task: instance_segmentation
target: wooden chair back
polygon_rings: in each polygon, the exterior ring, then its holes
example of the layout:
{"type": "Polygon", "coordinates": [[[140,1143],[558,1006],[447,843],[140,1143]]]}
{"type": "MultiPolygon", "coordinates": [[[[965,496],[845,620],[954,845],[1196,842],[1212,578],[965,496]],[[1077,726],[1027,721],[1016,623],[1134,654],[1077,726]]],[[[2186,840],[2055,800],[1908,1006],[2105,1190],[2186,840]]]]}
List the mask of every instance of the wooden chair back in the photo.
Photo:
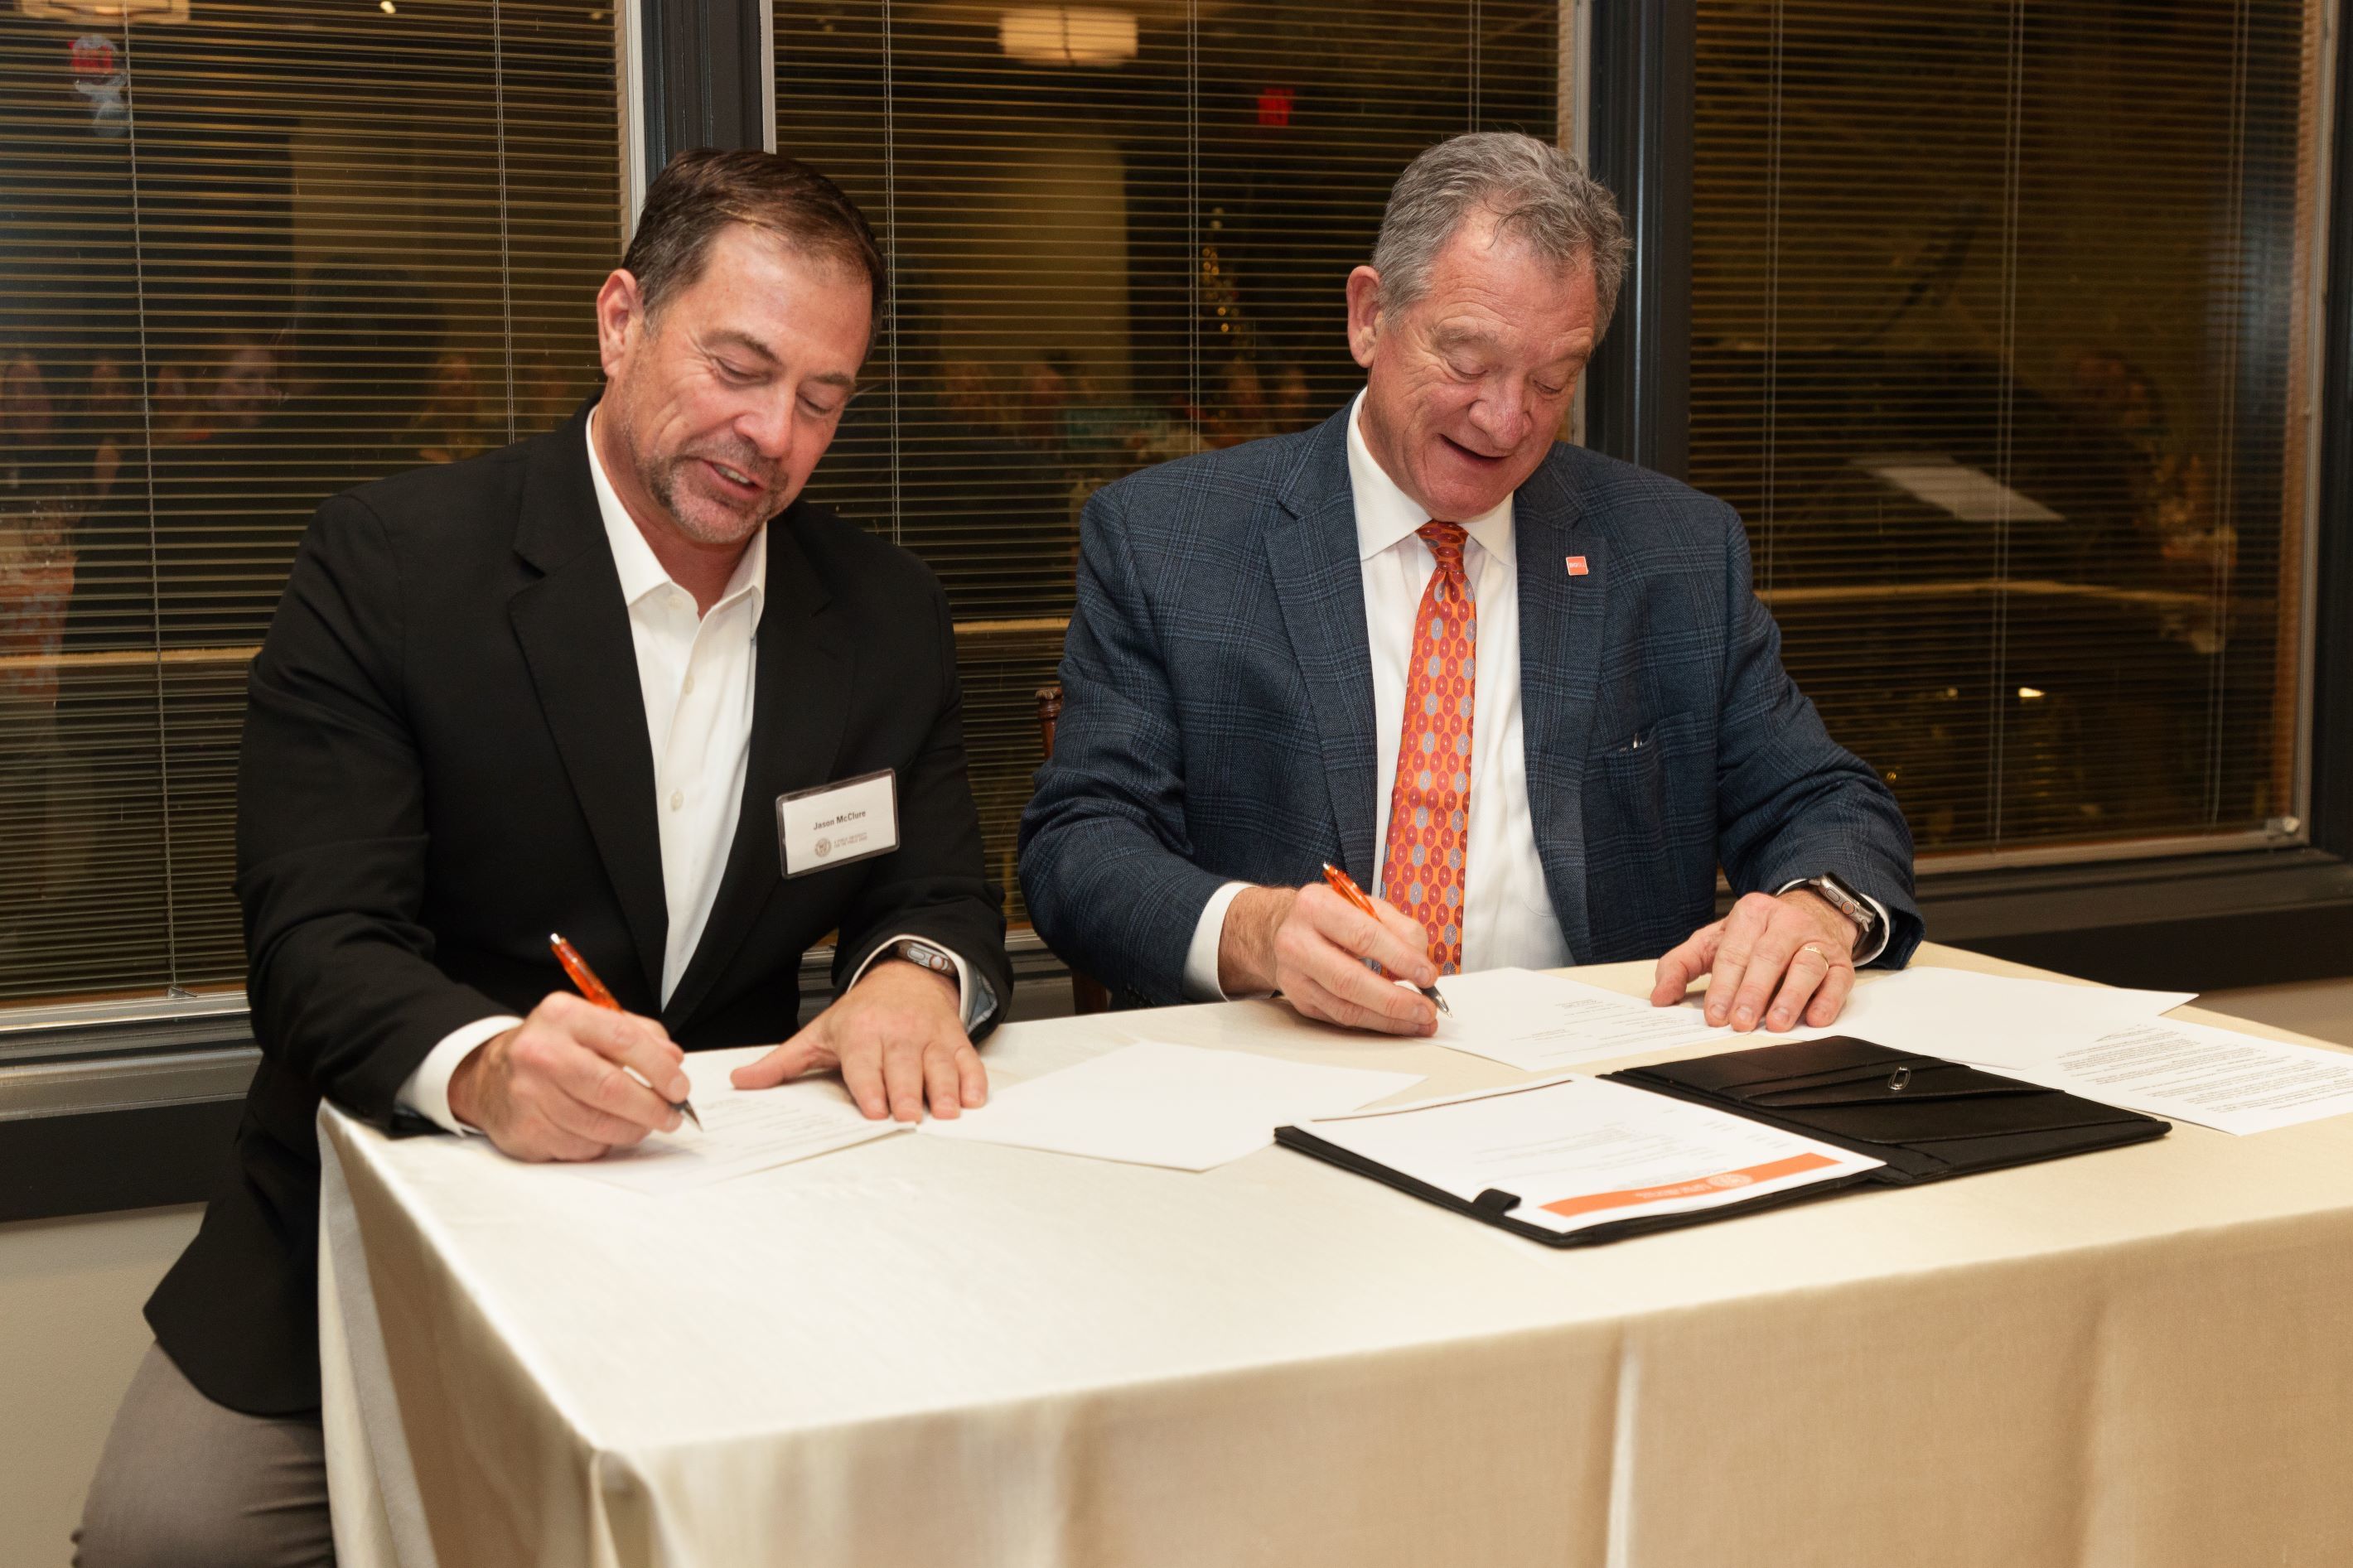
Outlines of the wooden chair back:
{"type": "MultiPolygon", "coordinates": [[[[1063,690],[1058,682],[1040,687],[1035,693],[1043,756],[1050,760],[1054,749],[1057,727],[1063,703],[1063,690]]],[[[1071,973],[1074,1013],[1084,1015],[1111,1011],[1111,998],[1106,987],[1072,966],[1071,973]]]]}

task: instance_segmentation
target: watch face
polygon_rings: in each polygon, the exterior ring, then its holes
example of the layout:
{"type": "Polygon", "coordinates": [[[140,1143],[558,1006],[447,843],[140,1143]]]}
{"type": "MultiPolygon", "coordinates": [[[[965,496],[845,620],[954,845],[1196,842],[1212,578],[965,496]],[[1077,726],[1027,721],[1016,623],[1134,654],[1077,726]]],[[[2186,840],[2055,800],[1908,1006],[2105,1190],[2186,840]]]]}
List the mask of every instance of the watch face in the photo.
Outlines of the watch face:
{"type": "Polygon", "coordinates": [[[1867,932],[1875,922],[1870,906],[1855,896],[1839,880],[1827,874],[1812,879],[1811,885],[1845,917],[1867,932]]]}

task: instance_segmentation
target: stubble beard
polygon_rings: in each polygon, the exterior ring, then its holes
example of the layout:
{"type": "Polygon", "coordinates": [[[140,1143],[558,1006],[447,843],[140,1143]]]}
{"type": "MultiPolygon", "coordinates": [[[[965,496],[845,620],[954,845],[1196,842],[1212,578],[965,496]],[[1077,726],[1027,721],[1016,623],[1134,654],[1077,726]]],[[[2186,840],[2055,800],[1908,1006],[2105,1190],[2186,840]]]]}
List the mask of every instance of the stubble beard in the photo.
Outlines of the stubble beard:
{"type": "Polygon", "coordinates": [[[681,457],[659,462],[647,470],[649,490],[681,533],[694,543],[709,545],[730,545],[744,541],[766,521],[766,516],[713,508],[725,521],[714,528],[679,504],[680,471],[697,458],[681,457]]]}
{"type": "Polygon", "coordinates": [[[723,510],[723,523],[714,528],[680,505],[681,472],[687,464],[700,459],[688,456],[659,459],[646,451],[632,416],[623,412],[617,421],[619,436],[650,495],[681,535],[697,545],[730,545],[742,542],[767,521],[766,515],[749,517],[742,512],[723,510]]]}

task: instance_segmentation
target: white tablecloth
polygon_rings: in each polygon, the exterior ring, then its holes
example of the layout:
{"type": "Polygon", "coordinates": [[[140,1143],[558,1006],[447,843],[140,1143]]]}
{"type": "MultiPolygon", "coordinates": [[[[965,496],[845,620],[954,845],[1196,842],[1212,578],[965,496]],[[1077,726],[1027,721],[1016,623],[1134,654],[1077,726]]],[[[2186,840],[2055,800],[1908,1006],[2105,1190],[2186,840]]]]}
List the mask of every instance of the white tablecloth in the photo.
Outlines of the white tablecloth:
{"type": "MultiPolygon", "coordinates": [[[[1279,1148],[1201,1175],[902,1135],[678,1198],[655,1200],[508,1163],[452,1139],[396,1140],[323,1111],[322,1349],[330,1467],[344,1565],[1168,1564],[1546,1565],[2228,1568],[2353,1563],[2353,1117],[2238,1139],[2184,1124],[2158,1142],[1913,1189],[1871,1191],[1593,1248],[1552,1251],[1279,1148]]],[[[1264,1003],[1008,1026],[985,1050],[999,1086],[1105,1048],[1117,1032],[1430,1074],[1413,1096],[1519,1079],[1513,1069],[1439,1048],[1333,1035],[1264,1003]]],[[[1648,966],[1615,965],[1579,975],[1639,991],[1648,966]]],[[[2007,967],[1931,948],[1927,961],[2007,967]]]]}

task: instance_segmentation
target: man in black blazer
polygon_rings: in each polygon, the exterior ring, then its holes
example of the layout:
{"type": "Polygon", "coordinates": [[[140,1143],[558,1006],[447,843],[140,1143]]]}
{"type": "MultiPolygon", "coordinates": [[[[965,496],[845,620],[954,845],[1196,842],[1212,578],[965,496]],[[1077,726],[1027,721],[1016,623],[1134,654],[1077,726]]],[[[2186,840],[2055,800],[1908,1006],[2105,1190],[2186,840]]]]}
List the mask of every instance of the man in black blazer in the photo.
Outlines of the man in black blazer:
{"type": "Polygon", "coordinates": [[[479,1132],[522,1159],[588,1159],[678,1124],[681,1050],[789,1040],[733,1077],[745,1089],[835,1067],[869,1116],[952,1115],[986,1096],[974,1046],[1011,994],[999,890],[988,883],[967,773],[950,617],[940,585],[915,559],[797,497],[832,436],[870,345],[882,264],[864,219],[829,181],[773,153],[687,153],[655,181],[628,254],[596,301],[607,393],[559,430],[495,454],[359,488],[320,508],[253,672],[239,782],[238,868],[259,1064],[237,1140],[237,1161],[194,1243],[148,1303],[157,1342],[119,1414],[83,1522],[83,1563],[331,1561],[318,1418],[316,1111],[322,1097],[387,1128],[479,1132]],[[848,784],[868,810],[869,837],[780,832],[778,799],[848,784]],[[796,1036],[801,953],[834,931],[836,1002],[796,1036]],[[548,948],[551,928],[573,941],[627,1010],[603,1012],[574,994],[548,948]]]}

